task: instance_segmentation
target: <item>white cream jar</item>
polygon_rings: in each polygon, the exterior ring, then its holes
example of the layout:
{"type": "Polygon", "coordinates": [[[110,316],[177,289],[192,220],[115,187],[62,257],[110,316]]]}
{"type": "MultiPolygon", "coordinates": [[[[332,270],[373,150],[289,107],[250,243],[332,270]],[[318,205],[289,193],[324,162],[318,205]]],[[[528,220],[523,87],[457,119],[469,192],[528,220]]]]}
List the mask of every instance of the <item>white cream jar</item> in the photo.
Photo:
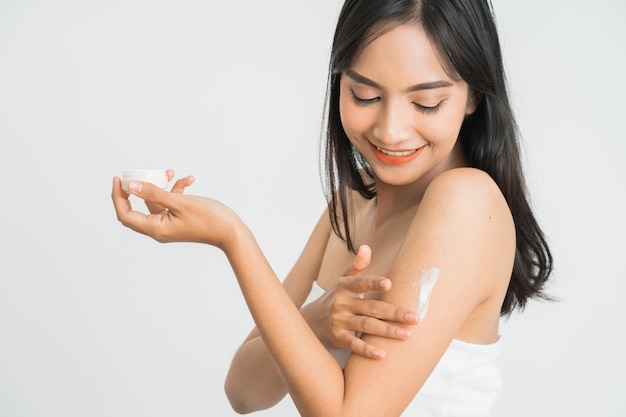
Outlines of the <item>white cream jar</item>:
{"type": "Polygon", "coordinates": [[[130,182],[134,180],[151,183],[163,189],[167,188],[168,180],[165,169],[130,169],[122,172],[122,189],[128,193],[128,186],[130,182]]]}

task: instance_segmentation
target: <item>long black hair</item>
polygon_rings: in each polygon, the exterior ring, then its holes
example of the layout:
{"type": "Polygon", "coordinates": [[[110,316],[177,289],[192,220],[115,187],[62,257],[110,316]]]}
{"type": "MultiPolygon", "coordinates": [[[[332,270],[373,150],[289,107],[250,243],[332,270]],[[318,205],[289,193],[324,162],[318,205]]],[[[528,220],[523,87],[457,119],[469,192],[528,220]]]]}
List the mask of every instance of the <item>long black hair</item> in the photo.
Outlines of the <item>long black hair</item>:
{"type": "Polygon", "coordinates": [[[341,76],[362,49],[375,38],[397,26],[410,23],[419,24],[439,53],[445,68],[466,82],[479,102],[475,111],[464,120],[460,130],[459,137],[470,165],[489,174],[498,185],[511,210],[516,230],[516,251],[511,281],[501,309],[501,315],[508,315],[516,308],[523,309],[529,297],[550,298],[542,291],[552,269],[552,257],[546,239],[531,210],[521,164],[518,131],[508,95],[500,45],[491,5],[487,0],[346,0],[341,11],[336,28],[331,54],[327,100],[325,159],[326,169],[326,192],[333,231],[346,241],[348,249],[354,252],[351,195],[355,191],[368,200],[376,196],[373,173],[362,156],[351,144],[342,127],[339,112],[339,93],[341,76]]]}

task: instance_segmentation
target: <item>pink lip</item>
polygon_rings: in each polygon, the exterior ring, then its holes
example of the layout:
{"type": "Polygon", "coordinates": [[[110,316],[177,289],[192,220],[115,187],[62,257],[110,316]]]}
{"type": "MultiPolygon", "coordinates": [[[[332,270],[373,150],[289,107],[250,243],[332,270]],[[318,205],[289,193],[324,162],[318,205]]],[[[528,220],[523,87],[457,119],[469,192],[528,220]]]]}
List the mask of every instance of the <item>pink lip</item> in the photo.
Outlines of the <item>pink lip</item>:
{"type": "Polygon", "coordinates": [[[420,147],[414,152],[408,155],[402,156],[393,156],[387,155],[379,151],[376,146],[370,143],[370,146],[375,157],[380,161],[386,164],[395,165],[400,165],[405,164],[417,158],[421,153],[425,146],[420,147]]]}

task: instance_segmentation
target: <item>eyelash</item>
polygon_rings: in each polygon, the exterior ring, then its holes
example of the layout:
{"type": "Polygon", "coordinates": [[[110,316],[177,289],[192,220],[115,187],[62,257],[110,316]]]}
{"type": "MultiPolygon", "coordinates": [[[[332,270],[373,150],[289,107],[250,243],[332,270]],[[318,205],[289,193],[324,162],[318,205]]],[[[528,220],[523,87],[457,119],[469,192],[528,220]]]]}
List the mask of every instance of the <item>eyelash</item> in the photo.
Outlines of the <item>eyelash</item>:
{"type": "Polygon", "coordinates": [[[423,106],[416,103],[414,103],[415,107],[421,112],[425,114],[434,114],[438,112],[441,108],[443,105],[445,101],[445,99],[444,99],[434,106],[429,107],[427,106],[423,106]]]}
{"type": "MultiPolygon", "coordinates": [[[[434,106],[426,106],[420,105],[416,103],[413,103],[417,110],[425,114],[434,114],[439,111],[446,100],[444,99],[434,106]]],[[[359,97],[351,90],[352,99],[355,104],[360,107],[363,107],[376,102],[381,98],[377,97],[369,99],[363,99],[359,97]]]]}
{"type": "Polygon", "coordinates": [[[369,99],[363,99],[359,97],[351,90],[352,99],[357,106],[364,107],[375,102],[379,100],[379,98],[377,97],[369,99]]]}

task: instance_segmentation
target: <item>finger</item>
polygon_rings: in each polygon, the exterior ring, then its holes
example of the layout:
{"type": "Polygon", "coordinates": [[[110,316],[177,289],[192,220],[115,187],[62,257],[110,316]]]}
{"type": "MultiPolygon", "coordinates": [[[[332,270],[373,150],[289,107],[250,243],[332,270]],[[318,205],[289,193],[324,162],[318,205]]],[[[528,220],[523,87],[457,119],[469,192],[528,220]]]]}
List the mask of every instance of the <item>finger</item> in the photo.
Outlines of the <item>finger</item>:
{"type": "Polygon", "coordinates": [[[130,209],[129,194],[122,190],[121,185],[121,181],[119,177],[113,177],[112,191],[111,196],[116,211],[119,209],[123,210],[127,208],[130,209]]]}
{"type": "MultiPolygon", "coordinates": [[[[170,192],[180,194],[184,192],[185,188],[191,185],[196,179],[192,176],[187,176],[187,177],[177,180],[170,192]]],[[[166,209],[164,206],[150,202],[146,201],[146,205],[150,213],[160,213],[166,209]]],[[[174,170],[167,170],[166,174],[170,182],[174,175],[174,170]]]]}
{"type": "Polygon", "coordinates": [[[177,211],[175,195],[164,190],[153,184],[147,182],[131,181],[128,187],[130,193],[144,200],[147,204],[158,205],[168,209],[172,213],[177,211]]]}
{"type": "Polygon", "coordinates": [[[115,176],[113,177],[112,188],[112,197],[114,197],[117,195],[124,195],[129,196],[127,195],[129,194],[122,190],[121,185],[121,180],[119,177],[115,176]]]}
{"type": "Polygon", "coordinates": [[[192,176],[187,176],[176,181],[174,185],[171,190],[172,193],[183,193],[186,187],[192,185],[195,180],[196,179],[192,176]]]}
{"type": "Polygon", "coordinates": [[[346,276],[352,276],[361,274],[369,265],[371,260],[371,248],[367,245],[361,245],[358,250],[356,256],[353,260],[351,264],[347,269],[343,275],[346,276]]]}
{"type": "Polygon", "coordinates": [[[374,359],[383,359],[387,354],[381,349],[367,343],[361,339],[353,335],[349,341],[349,345],[347,348],[352,351],[352,353],[369,358],[374,359]]]}
{"type": "Polygon", "coordinates": [[[350,276],[342,278],[338,281],[338,285],[343,287],[352,292],[361,294],[367,292],[385,292],[391,290],[391,281],[387,278],[374,275],[367,275],[363,276],[350,276]]]}
{"type": "MultiPolygon", "coordinates": [[[[163,233],[164,226],[172,214],[171,210],[163,214],[153,214],[147,215],[138,211],[133,210],[127,196],[121,196],[117,189],[120,185],[114,185],[120,179],[114,179],[114,184],[113,201],[117,217],[121,224],[134,231],[148,236],[162,243],[170,241],[163,233]]],[[[131,187],[137,191],[132,191],[129,183],[129,189],[133,194],[137,194],[141,198],[152,198],[150,194],[153,190],[145,189],[153,187],[159,192],[166,194],[170,194],[151,184],[147,183],[143,183],[140,192],[136,185],[131,187]]]]}
{"type": "Polygon", "coordinates": [[[364,334],[368,334],[386,338],[404,340],[410,338],[411,334],[411,330],[407,328],[371,317],[365,316],[353,316],[351,322],[350,329],[364,334]]]}
{"type": "Polygon", "coordinates": [[[152,202],[145,202],[145,204],[149,212],[153,214],[159,213],[163,212],[166,208],[158,204],[150,203],[152,202]]]}
{"type": "MultiPolygon", "coordinates": [[[[383,301],[370,299],[361,299],[355,306],[354,313],[364,317],[372,318],[378,322],[387,326],[386,330],[389,331],[399,328],[398,327],[386,322],[391,322],[405,324],[414,325],[419,323],[419,317],[416,312],[410,309],[394,305],[394,304],[383,301]]],[[[385,334],[376,333],[382,336],[385,336],[385,334]]],[[[367,323],[371,325],[372,323],[368,321],[367,323]]],[[[366,329],[359,329],[362,331],[366,329]]]]}
{"type": "Polygon", "coordinates": [[[121,181],[118,177],[114,177],[113,182],[112,197],[114,208],[116,212],[117,218],[122,224],[134,230],[139,231],[135,225],[146,221],[146,216],[141,213],[132,210],[132,207],[129,200],[129,195],[121,189],[121,181]]]}
{"type": "Polygon", "coordinates": [[[367,245],[361,245],[358,250],[357,254],[354,260],[353,259],[352,267],[355,272],[359,273],[365,270],[369,266],[371,259],[371,248],[367,245]]]}
{"type": "MultiPolygon", "coordinates": [[[[147,208],[149,212],[154,214],[156,213],[160,213],[165,210],[165,207],[164,207],[160,205],[149,202],[145,202],[147,208]]],[[[171,169],[169,169],[165,171],[168,182],[168,183],[173,179],[175,175],[175,171],[171,169]]]]}

